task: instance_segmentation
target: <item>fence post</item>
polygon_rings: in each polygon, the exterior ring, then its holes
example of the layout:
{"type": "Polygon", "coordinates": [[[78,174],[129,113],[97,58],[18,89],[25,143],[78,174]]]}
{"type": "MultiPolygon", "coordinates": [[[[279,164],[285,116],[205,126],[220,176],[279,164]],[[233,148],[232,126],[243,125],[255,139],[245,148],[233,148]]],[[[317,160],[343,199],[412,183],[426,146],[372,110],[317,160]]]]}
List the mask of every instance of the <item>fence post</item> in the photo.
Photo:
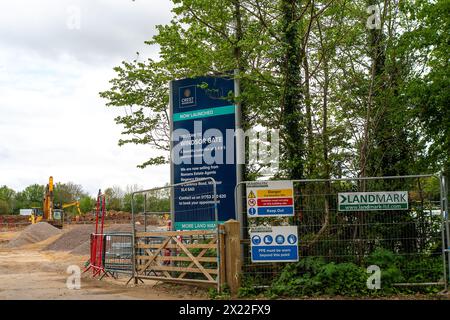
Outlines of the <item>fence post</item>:
{"type": "Polygon", "coordinates": [[[223,224],[219,224],[218,227],[218,237],[219,249],[218,247],[219,253],[218,251],[219,259],[219,291],[222,291],[224,286],[226,283],[226,266],[225,245],[225,228],[223,224]]]}
{"type": "Polygon", "coordinates": [[[230,220],[224,223],[225,233],[225,264],[226,268],[225,272],[226,276],[226,282],[228,285],[232,296],[236,296],[240,285],[241,262],[240,245],[240,223],[235,220],[230,220]]]}

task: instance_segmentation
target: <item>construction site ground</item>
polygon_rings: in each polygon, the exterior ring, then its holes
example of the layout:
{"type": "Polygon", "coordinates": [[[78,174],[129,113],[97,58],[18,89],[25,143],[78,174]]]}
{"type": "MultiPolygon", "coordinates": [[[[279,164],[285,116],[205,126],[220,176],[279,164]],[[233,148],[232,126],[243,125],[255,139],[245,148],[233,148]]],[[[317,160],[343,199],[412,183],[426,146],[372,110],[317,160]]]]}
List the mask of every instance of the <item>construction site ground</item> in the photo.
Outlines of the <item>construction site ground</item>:
{"type": "MultiPolygon", "coordinates": [[[[33,225],[19,231],[0,231],[0,300],[15,300],[19,299],[40,300],[44,299],[53,300],[58,299],[71,300],[126,300],[130,299],[165,300],[200,300],[209,298],[208,289],[195,286],[172,284],[148,280],[143,284],[125,284],[129,279],[129,275],[121,275],[117,280],[107,276],[100,280],[98,276],[93,279],[92,272],[81,273],[81,289],[68,289],[67,280],[70,275],[67,271],[69,266],[78,266],[82,272],[89,257],[89,248],[85,246],[89,238],[90,227],[86,225],[82,226],[73,225],[65,227],[63,233],[45,223],[33,225]],[[84,252],[83,256],[77,252],[84,252]],[[45,240],[40,241],[45,236],[45,240]]],[[[393,300],[404,299],[411,300],[434,299],[450,299],[450,293],[422,294],[400,295],[385,297],[351,297],[335,296],[303,297],[303,299],[335,300],[358,299],[386,299],[393,300]]],[[[127,224],[114,224],[106,229],[124,231],[131,226],[127,224]]],[[[268,299],[264,296],[259,296],[255,299],[268,299]]]]}
{"type": "Polygon", "coordinates": [[[69,276],[66,269],[72,265],[78,265],[83,272],[85,263],[90,257],[77,255],[62,251],[48,251],[43,249],[56,240],[60,235],[54,236],[43,241],[11,249],[6,246],[10,241],[20,235],[20,231],[11,231],[9,232],[0,232],[0,300],[5,299],[78,299],[88,300],[99,299],[168,299],[172,300],[177,299],[208,299],[207,289],[197,287],[168,284],[149,280],[137,286],[125,284],[129,277],[122,275],[119,279],[103,278],[100,282],[99,277],[93,278],[90,272],[81,275],[81,289],[68,289],[66,283],[69,276]]]}

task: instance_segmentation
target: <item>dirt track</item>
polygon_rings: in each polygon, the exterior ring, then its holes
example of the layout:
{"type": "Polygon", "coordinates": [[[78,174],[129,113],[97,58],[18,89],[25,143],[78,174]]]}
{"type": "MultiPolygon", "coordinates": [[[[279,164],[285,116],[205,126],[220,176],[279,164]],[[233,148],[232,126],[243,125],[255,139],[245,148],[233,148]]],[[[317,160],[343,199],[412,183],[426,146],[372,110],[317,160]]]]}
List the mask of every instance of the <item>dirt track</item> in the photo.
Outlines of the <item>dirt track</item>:
{"type": "MultiPolygon", "coordinates": [[[[66,253],[46,251],[41,250],[57,237],[54,237],[40,243],[31,245],[18,249],[8,249],[0,247],[0,299],[84,299],[88,300],[95,299],[201,299],[207,298],[206,290],[187,286],[175,286],[148,281],[143,285],[135,287],[125,285],[127,278],[123,275],[119,280],[105,279],[101,280],[92,279],[88,273],[82,275],[80,290],[67,289],[66,281],[69,275],[66,271],[69,265],[78,265],[82,270],[87,257],[72,255],[66,253]]],[[[6,241],[18,234],[11,233],[0,233],[0,239],[6,241]]]]}

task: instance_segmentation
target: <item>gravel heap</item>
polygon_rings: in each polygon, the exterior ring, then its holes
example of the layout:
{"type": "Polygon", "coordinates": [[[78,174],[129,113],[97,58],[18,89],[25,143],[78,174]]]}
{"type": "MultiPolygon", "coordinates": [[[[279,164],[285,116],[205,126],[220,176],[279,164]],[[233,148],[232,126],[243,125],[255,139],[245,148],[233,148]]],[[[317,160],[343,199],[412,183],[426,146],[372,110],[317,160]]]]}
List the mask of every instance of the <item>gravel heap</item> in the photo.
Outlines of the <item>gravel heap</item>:
{"type": "MultiPolygon", "coordinates": [[[[132,231],[132,225],[130,224],[113,224],[105,228],[105,232],[127,232],[131,233],[132,231]]],[[[144,226],[142,225],[136,225],[136,230],[139,231],[144,231],[144,226]]],[[[149,231],[149,230],[154,227],[150,226],[147,226],[147,230],[149,231]]]]}
{"type": "MultiPolygon", "coordinates": [[[[67,251],[72,254],[81,255],[90,255],[90,236],[95,230],[95,226],[91,224],[92,225],[80,225],[71,227],[71,229],[62,234],[62,236],[57,239],[52,243],[47,246],[44,250],[61,251],[67,251]]],[[[104,232],[132,232],[131,224],[114,224],[104,228],[104,232]]],[[[140,225],[136,225],[136,229],[143,232],[144,226],[140,225]]],[[[157,228],[154,226],[148,226],[147,229],[149,231],[157,228]]]]}
{"type": "Polygon", "coordinates": [[[22,231],[18,237],[10,241],[6,246],[6,247],[10,248],[14,248],[29,244],[31,244],[43,241],[51,237],[61,234],[61,230],[45,222],[38,222],[40,223],[33,224],[28,226],[22,231]]]}
{"type": "MultiPolygon", "coordinates": [[[[104,228],[106,229],[103,231],[107,233],[110,232],[120,232],[131,233],[132,229],[131,224],[114,224],[104,228]]],[[[90,241],[88,237],[87,240],[76,247],[72,250],[70,252],[71,254],[80,255],[89,255],[90,253],[90,241]]],[[[136,228],[139,232],[144,230],[144,226],[140,225],[137,225],[136,228]]],[[[149,231],[156,228],[154,227],[147,227],[148,232],[149,231]]]]}
{"type": "Polygon", "coordinates": [[[89,248],[90,234],[95,231],[95,225],[81,225],[73,227],[52,243],[47,246],[44,250],[61,251],[70,251],[76,248],[85,242],[87,242],[89,248]]]}
{"type": "Polygon", "coordinates": [[[77,255],[90,255],[90,241],[86,241],[84,242],[69,252],[72,254],[77,255]]]}

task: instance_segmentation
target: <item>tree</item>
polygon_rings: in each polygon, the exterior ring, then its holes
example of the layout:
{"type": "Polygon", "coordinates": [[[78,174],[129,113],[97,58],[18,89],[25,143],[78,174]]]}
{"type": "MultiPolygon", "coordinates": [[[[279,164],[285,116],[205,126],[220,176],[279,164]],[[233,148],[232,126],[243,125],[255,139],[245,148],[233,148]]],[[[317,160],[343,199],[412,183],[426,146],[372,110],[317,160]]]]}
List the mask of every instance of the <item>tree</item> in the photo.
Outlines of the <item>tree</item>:
{"type": "Polygon", "coordinates": [[[28,207],[38,207],[42,206],[44,195],[45,187],[42,185],[36,184],[32,184],[34,185],[27,186],[22,192],[21,197],[28,207]]]}
{"type": "Polygon", "coordinates": [[[124,193],[122,189],[118,186],[112,186],[114,187],[107,188],[104,192],[106,199],[106,209],[109,210],[114,210],[118,211],[122,210],[123,204],[124,193]]]}
{"type": "Polygon", "coordinates": [[[82,213],[86,213],[91,211],[95,208],[96,204],[96,200],[88,196],[83,196],[79,201],[80,210],[82,213]]]}
{"type": "MultiPolygon", "coordinates": [[[[423,0],[398,3],[386,0],[380,3],[370,0],[345,1],[249,0],[174,0],[174,17],[168,25],[157,26],[158,34],[146,43],[160,47],[160,60],[125,62],[117,69],[110,90],[101,93],[110,107],[128,107],[128,114],[115,120],[124,127],[125,138],[118,143],[149,143],[164,155],[144,162],[141,167],[168,162],[168,80],[203,75],[222,75],[232,69],[238,70],[237,80],[241,83],[241,92],[234,102],[241,105],[244,129],[258,126],[280,129],[281,147],[280,171],[276,178],[364,176],[376,176],[431,172],[449,165],[449,157],[448,88],[448,4],[442,0],[434,2],[423,0]],[[367,8],[375,8],[381,23],[373,28],[366,23],[372,14],[367,8]]],[[[258,178],[259,166],[246,165],[246,178],[258,178]]]]}
{"type": "Polygon", "coordinates": [[[14,200],[16,192],[5,185],[1,187],[0,188],[0,214],[6,215],[7,214],[12,214],[13,212],[15,202],[14,200]]]}
{"type": "Polygon", "coordinates": [[[2,199],[0,199],[0,215],[7,215],[11,213],[11,208],[8,202],[2,199]]]}
{"type": "MultiPolygon", "coordinates": [[[[132,212],[132,194],[137,191],[142,190],[142,188],[137,185],[127,185],[126,190],[123,197],[123,201],[122,210],[128,212],[132,212]]],[[[144,195],[142,194],[137,194],[134,198],[133,209],[135,213],[142,212],[144,208],[144,195]]]]}
{"type": "Polygon", "coordinates": [[[82,186],[78,184],[71,182],[66,183],[56,183],[54,187],[54,203],[58,203],[62,205],[68,203],[72,202],[77,201],[82,197],[88,195],[84,191],[82,186]]]}
{"type": "MultiPolygon", "coordinates": [[[[131,63],[123,63],[121,67],[115,68],[118,76],[111,81],[112,88],[99,94],[108,100],[107,106],[129,107],[131,112],[116,120],[125,127],[124,134],[131,137],[118,143],[148,143],[160,150],[168,151],[168,93],[167,82],[172,79],[205,75],[222,75],[233,69],[239,70],[238,77],[241,83],[241,95],[236,102],[241,104],[243,110],[244,128],[249,128],[259,123],[269,128],[281,128],[283,132],[283,144],[289,155],[284,157],[285,169],[293,171],[291,175],[299,177],[303,175],[304,149],[301,142],[302,120],[301,102],[299,98],[300,70],[298,64],[301,58],[296,46],[303,40],[302,45],[306,45],[308,32],[300,28],[299,18],[303,18],[304,9],[311,5],[309,1],[304,7],[297,1],[287,1],[281,7],[268,1],[257,2],[232,0],[224,1],[212,0],[176,1],[175,16],[169,25],[157,26],[158,34],[148,43],[159,45],[161,60],[157,62],[149,60],[145,63],[135,60],[131,63]],[[285,13],[285,23],[276,21],[272,17],[280,14],[285,13]],[[294,9],[295,16],[290,17],[290,9],[294,9]],[[301,29],[303,37],[299,39],[301,29]]],[[[166,158],[151,159],[140,166],[162,163],[168,159],[166,158]]],[[[324,11],[322,10],[309,18],[314,20],[324,11]]]]}
{"type": "Polygon", "coordinates": [[[402,37],[402,46],[411,53],[411,59],[414,63],[414,70],[409,81],[405,84],[407,100],[404,102],[409,106],[414,118],[418,120],[415,124],[422,137],[426,135],[426,141],[429,146],[428,155],[428,162],[426,158],[421,162],[428,170],[437,171],[443,171],[448,178],[450,174],[450,94],[449,89],[450,59],[450,22],[448,18],[450,11],[450,5],[448,1],[442,0],[432,1],[416,0],[404,4],[403,9],[413,20],[414,28],[409,29],[402,37]]]}

